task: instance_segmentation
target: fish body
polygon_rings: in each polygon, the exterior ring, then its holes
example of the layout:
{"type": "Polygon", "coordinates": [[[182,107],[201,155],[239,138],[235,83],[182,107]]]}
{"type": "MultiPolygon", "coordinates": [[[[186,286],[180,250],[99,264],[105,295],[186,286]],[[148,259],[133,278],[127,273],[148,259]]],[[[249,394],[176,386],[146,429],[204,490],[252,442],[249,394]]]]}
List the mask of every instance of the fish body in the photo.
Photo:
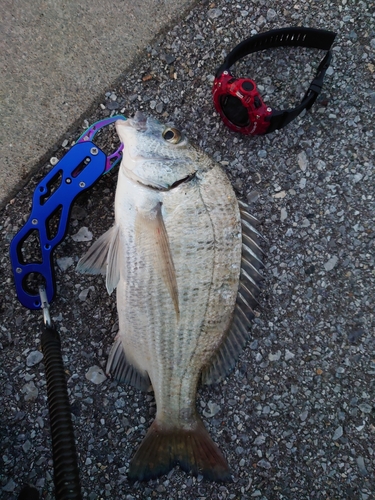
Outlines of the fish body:
{"type": "Polygon", "coordinates": [[[134,480],[147,480],[167,472],[177,463],[185,470],[215,480],[230,480],[230,471],[225,458],[209,436],[197,412],[195,399],[199,380],[210,383],[219,381],[232,367],[245,341],[256,297],[260,255],[255,239],[254,221],[246,211],[248,222],[242,220],[240,207],[229,181],[222,169],[206,155],[187,141],[176,129],[166,127],[138,112],[134,119],[117,122],[116,128],[124,147],[123,159],[119,172],[115,203],[115,225],[97,241],[77,266],[84,272],[105,272],[107,288],[110,293],[117,287],[117,306],[119,318],[119,332],[108,359],[107,370],[118,379],[145,390],[151,382],[154,391],[157,411],[154,421],[130,464],[129,477],[134,480]],[[243,255],[243,223],[251,227],[247,250],[253,255],[250,260],[243,255]],[[244,270],[243,259],[251,267],[244,270]]]}

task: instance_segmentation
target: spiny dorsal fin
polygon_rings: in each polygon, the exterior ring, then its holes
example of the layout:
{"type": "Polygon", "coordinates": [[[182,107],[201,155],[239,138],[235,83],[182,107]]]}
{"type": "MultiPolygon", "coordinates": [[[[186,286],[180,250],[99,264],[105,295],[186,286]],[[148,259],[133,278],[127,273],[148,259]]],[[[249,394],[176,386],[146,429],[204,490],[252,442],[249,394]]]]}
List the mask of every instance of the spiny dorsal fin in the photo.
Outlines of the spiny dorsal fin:
{"type": "Polygon", "coordinates": [[[153,210],[146,213],[140,211],[137,213],[135,225],[136,227],[136,238],[139,238],[143,231],[148,231],[152,236],[154,263],[156,269],[159,273],[168,289],[173,302],[177,318],[179,318],[179,305],[177,281],[174,264],[170,248],[168,235],[165,226],[161,210],[162,203],[158,203],[153,210]]]}
{"type": "Polygon", "coordinates": [[[120,338],[117,338],[112,347],[108,359],[106,367],[106,373],[116,379],[117,381],[131,385],[136,388],[143,391],[147,391],[151,384],[150,380],[146,372],[142,373],[129,363],[126,357],[121,340],[120,338]]]}
{"type": "Polygon", "coordinates": [[[239,201],[242,224],[242,249],[241,268],[239,285],[236,303],[234,310],[232,322],[226,336],[218,350],[214,355],[209,366],[202,373],[202,383],[207,384],[219,383],[233,368],[249,337],[249,327],[251,322],[255,315],[253,310],[258,304],[257,298],[260,292],[259,284],[263,278],[259,271],[263,267],[262,260],[262,256],[263,252],[258,245],[258,232],[252,225],[258,221],[248,211],[247,205],[239,201]]]}

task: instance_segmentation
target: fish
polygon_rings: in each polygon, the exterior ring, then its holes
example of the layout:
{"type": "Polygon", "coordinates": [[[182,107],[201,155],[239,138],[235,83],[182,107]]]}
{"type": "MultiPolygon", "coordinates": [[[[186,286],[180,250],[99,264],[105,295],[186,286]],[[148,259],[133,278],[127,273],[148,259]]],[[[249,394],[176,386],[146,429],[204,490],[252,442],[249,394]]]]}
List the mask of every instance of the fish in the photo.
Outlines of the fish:
{"type": "Polygon", "coordinates": [[[250,214],[248,205],[238,200],[226,174],[220,166],[174,126],[164,125],[139,111],[132,118],[116,121],[116,131],[124,146],[122,160],[119,168],[115,200],[115,224],[97,240],[77,264],[78,272],[105,275],[107,289],[110,294],[116,289],[119,330],[109,355],[106,370],[108,374],[121,382],[146,391],[152,386],[156,403],[155,418],[130,463],[128,475],[130,481],[146,481],[164,475],[177,465],[184,471],[214,481],[230,481],[232,477],[228,463],[220,449],[210,436],[196,408],[198,384],[216,384],[223,380],[233,368],[249,337],[249,326],[255,315],[260,289],[263,252],[259,243],[258,220],[250,214]]]}

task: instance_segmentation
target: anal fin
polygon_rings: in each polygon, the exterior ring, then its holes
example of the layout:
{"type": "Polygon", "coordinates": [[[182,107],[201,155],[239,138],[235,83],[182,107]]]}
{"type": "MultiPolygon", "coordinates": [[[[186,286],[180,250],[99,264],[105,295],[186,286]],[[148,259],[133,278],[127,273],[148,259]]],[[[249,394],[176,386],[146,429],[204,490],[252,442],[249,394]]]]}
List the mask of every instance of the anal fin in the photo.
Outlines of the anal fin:
{"type": "Polygon", "coordinates": [[[204,478],[213,481],[231,481],[231,474],[227,463],[222,453],[210,437],[201,420],[197,420],[197,425],[192,430],[178,429],[180,428],[165,429],[155,420],[149,429],[145,437],[131,461],[128,476],[130,481],[147,481],[168,473],[174,466],[178,465],[186,472],[195,475],[202,474],[204,478]]]}
{"type": "Polygon", "coordinates": [[[106,372],[115,378],[117,381],[128,384],[144,392],[150,387],[151,383],[147,373],[145,372],[142,373],[133,366],[126,358],[125,352],[120,338],[117,338],[112,347],[108,359],[106,367],[106,372]]]}

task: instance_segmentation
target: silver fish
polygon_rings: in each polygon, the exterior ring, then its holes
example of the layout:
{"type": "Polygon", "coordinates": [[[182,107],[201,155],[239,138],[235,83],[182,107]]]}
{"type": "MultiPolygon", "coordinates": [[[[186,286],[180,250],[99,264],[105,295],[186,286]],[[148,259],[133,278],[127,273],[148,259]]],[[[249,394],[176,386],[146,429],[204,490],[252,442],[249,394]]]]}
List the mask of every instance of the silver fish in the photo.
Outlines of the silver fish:
{"type": "Polygon", "coordinates": [[[165,126],[137,111],[135,118],[116,122],[116,130],[124,146],[123,157],[119,172],[115,203],[115,225],[96,241],[76,267],[81,272],[106,274],[106,284],[109,294],[117,287],[117,306],[119,318],[119,332],[108,358],[107,371],[119,380],[146,391],[152,383],[157,407],[155,419],[130,463],[129,476],[130,480],[148,480],[166,473],[177,464],[185,471],[213,480],[231,480],[229,465],[220,450],[210,437],[196,409],[196,395],[198,383],[212,384],[221,381],[233,367],[248,337],[249,324],[254,315],[253,309],[257,304],[262,252],[257,243],[256,219],[251,216],[246,205],[238,201],[226,175],[220,167],[175,128],[165,126]]]}

